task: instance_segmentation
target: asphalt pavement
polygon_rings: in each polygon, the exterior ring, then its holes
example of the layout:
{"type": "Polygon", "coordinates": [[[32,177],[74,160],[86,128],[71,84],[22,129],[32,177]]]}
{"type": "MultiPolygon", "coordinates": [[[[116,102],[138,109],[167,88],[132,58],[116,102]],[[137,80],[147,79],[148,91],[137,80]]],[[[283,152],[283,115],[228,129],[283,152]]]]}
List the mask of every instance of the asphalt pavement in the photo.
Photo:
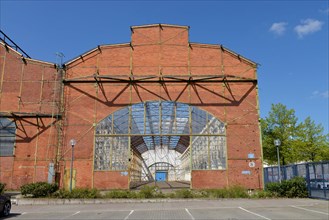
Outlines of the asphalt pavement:
{"type": "Polygon", "coordinates": [[[11,214],[8,219],[119,219],[123,220],[134,219],[187,219],[191,220],[202,219],[265,219],[269,220],[280,219],[297,219],[301,220],[305,219],[319,219],[328,220],[329,216],[328,212],[329,208],[329,202],[325,200],[307,199],[232,199],[210,200],[181,200],[166,199],[162,200],[99,200],[89,201],[89,204],[69,200],[64,204],[54,204],[50,205],[45,203],[38,205],[30,203],[30,205],[13,205],[11,214]]]}

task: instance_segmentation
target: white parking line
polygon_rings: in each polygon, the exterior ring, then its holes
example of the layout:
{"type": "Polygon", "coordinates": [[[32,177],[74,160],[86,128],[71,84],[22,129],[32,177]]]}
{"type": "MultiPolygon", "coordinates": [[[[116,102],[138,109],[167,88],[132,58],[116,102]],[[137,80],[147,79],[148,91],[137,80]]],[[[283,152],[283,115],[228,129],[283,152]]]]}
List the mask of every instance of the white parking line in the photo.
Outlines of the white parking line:
{"type": "Polygon", "coordinates": [[[130,217],[129,216],[135,211],[133,210],[131,210],[129,214],[123,219],[126,220],[130,217]]]}
{"type": "Polygon", "coordinates": [[[185,210],[191,218],[192,220],[196,220],[195,219],[192,214],[191,214],[187,208],[185,208],[185,210]]]}
{"type": "Polygon", "coordinates": [[[268,220],[272,220],[271,219],[256,213],[250,211],[241,207],[237,207],[240,209],[244,211],[257,216],[268,220]]]}
{"type": "Polygon", "coordinates": [[[67,219],[80,213],[80,211],[78,211],[70,215],[60,219],[63,219],[61,220],[67,219]]]}
{"type": "Polygon", "coordinates": [[[76,215],[80,213],[80,211],[75,212],[77,213],[72,214],[72,216],[76,215]]]}
{"type": "Polygon", "coordinates": [[[291,205],[290,207],[291,207],[303,210],[316,213],[327,215],[329,215],[329,214],[324,212],[318,211],[313,210],[300,207],[291,205]]]}

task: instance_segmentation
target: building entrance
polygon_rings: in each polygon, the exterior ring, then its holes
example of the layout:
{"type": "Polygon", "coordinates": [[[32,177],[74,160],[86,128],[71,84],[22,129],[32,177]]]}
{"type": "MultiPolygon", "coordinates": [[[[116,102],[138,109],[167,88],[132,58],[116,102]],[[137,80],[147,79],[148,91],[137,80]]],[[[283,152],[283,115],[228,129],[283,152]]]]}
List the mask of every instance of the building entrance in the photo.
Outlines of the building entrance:
{"type": "Polygon", "coordinates": [[[165,171],[156,171],[155,176],[155,181],[160,182],[166,181],[167,179],[167,174],[169,174],[165,171]]]}

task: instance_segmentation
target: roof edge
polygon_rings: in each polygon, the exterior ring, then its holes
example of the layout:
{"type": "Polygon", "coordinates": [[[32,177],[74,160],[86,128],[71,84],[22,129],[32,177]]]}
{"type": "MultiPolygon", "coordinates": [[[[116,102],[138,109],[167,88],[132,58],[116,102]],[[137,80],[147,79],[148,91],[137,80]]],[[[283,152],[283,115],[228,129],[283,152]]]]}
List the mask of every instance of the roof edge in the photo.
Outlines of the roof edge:
{"type": "Polygon", "coordinates": [[[22,54],[11,47],[9,45],[5,44],[1,41],[0,40],[0,44],[4,46],[2,47],[4,47],[8,46],[6,47],[12,51],[12,52],[17,53],[15,54],[21,57],[21,58],[28,61],[41,63],[44,64],[52,65],[53,66],[57,64],[45,61],[35,59],[22,56],[24,55],[22,54]]]}
{"type": "Polygon", "coordinates": [[[189,29],[190,27],[191,26],[183,25],[177,25],[167,24],[157,23],[159,24],[155,24],[141,25],[131,26],[131,29],[143,28],[156,27],[162,27],[160,26],[167,27],[180,28],[189,29]]]}
{"type": "Polygon", "coordinates": [[[117,44],[110,44],[98,45],[98,46],[87,51],[69,60],[64,63],[65,65],[69,65],[74,62],[81,58],[82,57],[84,57],[102,48],[103,47],[115,47],[126,46],[130,46],[130,43],[119,43],[117,44]]]}
{"type": "Polygon", "coordinates": [[[247,62],[255,66],[256,68],[259,64],[257,62],[253,61],[252,60],[245,57],[237,53],[232,50],[227,48],[220,44],[207,44],[195,42],[190,42],[191,46],[196,46],[209,47],[207,48],[211,47],[221,49],[233,55],[239,59],[242,59],[247,62]]]}

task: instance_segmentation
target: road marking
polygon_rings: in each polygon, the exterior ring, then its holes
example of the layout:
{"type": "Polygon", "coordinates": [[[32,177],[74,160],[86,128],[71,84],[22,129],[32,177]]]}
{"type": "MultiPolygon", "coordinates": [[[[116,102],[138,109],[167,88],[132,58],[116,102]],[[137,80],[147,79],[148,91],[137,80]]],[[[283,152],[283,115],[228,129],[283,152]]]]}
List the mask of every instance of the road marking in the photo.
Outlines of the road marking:
{"type": "Polygon", "coordinates": [[[22,215],[27,214],[27,212],[23,212],[23,213],[20,214],[22,215]]]}
{"type": "Polygon", "coordinates": [[[77,212],[71,215],[72,216],[76,215],[80,213],[80,211],[77,211],[77,212]]]}
{"type": "Polygon", "coordinates": [[[237,207],[240,209],[244,211],[257,216],[268,220],[272,220],[271,219],[256,213],[250,211],[241,207],[237,207]]]}
{"type": "Polygon", "coordinates": [[[129,214],[123,219],[126,220],[130,217],[129,216],[135,211],[133,210],[131,210],[129,214]]]}
{"type": "Polygon", "coordinates": [[[316,213],[327,215],[329,215],[329,214],[324,212],[318,211],[313,210],[304,208],[291,205],[291,207],[303,210],[316,213]]]}
{"type": "Polygon", "coordinates": [[[60,219],[63,219],[61,220],[67,219],[80,213],[80,211],[78,211],[68,216],[66,216],[60,219]]]}
{"type": "Polygon", "coordinates": [[[185,210],[191,218],[192,220],[196,220],[195,219],[192,214],[191,214],[187,208],[185,208],[185,210]]]}

